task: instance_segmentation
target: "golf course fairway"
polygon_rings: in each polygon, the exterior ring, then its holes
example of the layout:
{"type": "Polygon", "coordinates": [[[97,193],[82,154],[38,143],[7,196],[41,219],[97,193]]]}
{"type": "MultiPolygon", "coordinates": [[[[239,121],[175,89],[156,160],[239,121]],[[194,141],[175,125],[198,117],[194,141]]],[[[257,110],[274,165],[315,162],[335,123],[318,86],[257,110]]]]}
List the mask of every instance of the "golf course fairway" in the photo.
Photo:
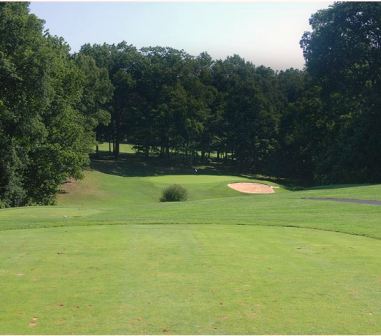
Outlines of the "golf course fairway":
{"type": "Polygon", "coordinates": [[[381,200],[381,185],[330,186],[292,191],[274,183],[232,175],[213,175],[199,170],[199,174],[171,172],[156,175],[148,171],[135,171],[130,169],[127,162],[117,164],[98,161],[80,182],[68,183],[55,206],[17,208],[0,210],[0,334],[267,334],[379,334],[381,330],[381,206],[308,200],[303,197],[334,197],[381,200]],[[244,194],[228,188],[227,184],[236,182],[259,182],[277,187],[275,193],[266,195],[244,194]],[[165,203],[159,202],[162,189],[173,183],[182,184],[190,195],[186,202],[165,203]]]}

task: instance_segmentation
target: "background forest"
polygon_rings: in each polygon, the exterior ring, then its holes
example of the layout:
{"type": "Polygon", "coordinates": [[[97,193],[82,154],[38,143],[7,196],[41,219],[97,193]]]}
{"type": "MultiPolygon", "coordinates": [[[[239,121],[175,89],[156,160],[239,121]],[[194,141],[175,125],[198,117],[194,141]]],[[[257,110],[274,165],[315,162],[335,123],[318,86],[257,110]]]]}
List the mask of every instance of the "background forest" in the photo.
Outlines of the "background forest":
{"type": "Polygon", "coordinates": [[[226,160],[238,170],[272,176],[292,178],[319,184],[330,183],[381,182],[381,2],[339,2],[312,15],[310,22],[313,31],[304,33],[300,42],[306,62],[304,71],[292,69],[278,72],[264,66],[256,66],[237,55],[214,61],[206,52],[194,57],[181,50],[165,47],[150,47],[138,49],[124,41],[118,44],[84,44],[78,53],[72,54],[69,46],[62,38],[50,35],[44,28],[44,21],[29,12],[28,3],[4,3],[0,4],[0,207],[52,203],[61,184],[71,178],[78,179],[89,162],[89,156],[96,143],[108,142],[114,155],[118,160],[120,143],[131,143],[143,155],[159,155],[169,160],[179,156],[191,164],[212,160],[226,160]]]}

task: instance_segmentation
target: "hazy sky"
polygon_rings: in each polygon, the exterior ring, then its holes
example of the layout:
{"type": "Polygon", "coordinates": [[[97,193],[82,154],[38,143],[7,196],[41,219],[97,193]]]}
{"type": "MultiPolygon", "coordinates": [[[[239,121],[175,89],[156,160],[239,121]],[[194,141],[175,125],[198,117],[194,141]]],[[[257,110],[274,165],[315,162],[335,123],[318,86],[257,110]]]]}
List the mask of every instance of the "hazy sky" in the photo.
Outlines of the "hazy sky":
{"type": "Polygon", "coordinates": [[[177,3],[171,2],[89,2],[31,2],[30,11],[46,21],[46,26],[52,34],[62,36],[70,45],[73,51],[77,51],[83,43],[115,43],[125,40],[139,48],[146,46],[167,46],[184,50],[195,56],[205,50],[214,58],[224,58],[235,53],[256,64],[270,66],[275,69],[282,69],[290,67],[302,68],[304,64],[303,56],[299,44],[303,32],[310,29],[308,18],[319,9],[327,8],[332,2],[254,2],[250,3],[182,2],[177,3]]]}

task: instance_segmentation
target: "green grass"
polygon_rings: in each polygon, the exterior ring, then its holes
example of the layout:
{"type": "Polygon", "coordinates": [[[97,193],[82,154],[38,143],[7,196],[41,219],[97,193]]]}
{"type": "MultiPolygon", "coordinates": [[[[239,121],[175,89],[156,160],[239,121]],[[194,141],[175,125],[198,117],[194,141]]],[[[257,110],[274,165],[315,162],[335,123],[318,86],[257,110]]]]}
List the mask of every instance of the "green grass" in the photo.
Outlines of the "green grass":
{"type": "MultiPolygon", "coordinates": [[[[135,150],[133,149],[133,145],[129,144],[121,143],[120,146],[119,151],[120,149],[120,153],[135,153],[135,150]]],[[[98,145],[99,151],[108,152],[109,150],[109,143],[99,143],[98,145]]],[[[111,143],[111,150],[113,148],[111,143]]],[[[95,152],[95,148],[94,146],[94,150],[95,152]]]]}
{"type": "MultiPolygon", "coordinates": [[[[136,153],[136,151],[133,147],[135,146],[131,144],[121,143],[120,146],[120,153],[127,153],[132,154],[136,153]]],[[[104,152],[108,152],[109,150],[109,143],[99,143],[98,146],[99,151],[104,152]]],[[[217,152],[211,152],[210,154],[210,158],[216,158],[217,156],[217,152]]],[[[198,151],[198,154],[201,158],[201,153],[202,152],[198,151]]],[[[172,150],[170,150],[171,153],[176,153],[172,150]]],[[[112,145],[111,143],[111,152],[112,150],[112,145]]],[[[94,152],[96,148],[94,145],[94,152]]],[[[152,152],[151,150],[151,154],[152,156],[152,152]]]]}
{"type": "Polygon", "coordinates": [[[379,334],[381,330],[381,207],[368,205],[305,200],[301,197],[343,197],[381,200],[381,185],[331,186],[294,191],[273,182],[263,182],[279,187],[274,195],[243,195],[227,187],[226,183],[253,180],[246,177],[225,173],[211,167],[199,167],[199,175],[191,175],[192,167],[170,167],[128,158],[117,163],[110,160],[93,162],[93,170],[87,172],[84,180],[66,187],[68,192],[59,195],[57,206],[10,209],[0,210],[0,333],[35,334],[114,334],[174,334],[244,334],[248,333],[337,334],[379,334]],[[174,183],[183,185],[189,192],[189,201],[176,203],[160,203],[159,199],[163,188],[174,183]]]}

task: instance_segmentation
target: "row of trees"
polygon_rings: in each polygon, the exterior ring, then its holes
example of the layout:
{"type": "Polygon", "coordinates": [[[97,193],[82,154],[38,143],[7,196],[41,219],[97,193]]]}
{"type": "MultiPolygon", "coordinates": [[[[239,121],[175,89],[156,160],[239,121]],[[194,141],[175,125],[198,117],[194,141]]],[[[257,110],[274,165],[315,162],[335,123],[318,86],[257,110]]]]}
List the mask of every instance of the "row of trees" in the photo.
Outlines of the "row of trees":
{"type": "Polygon", "coordinates": [[[205,52],[194,58],[183,51],[161,47],[137,49],[125,42],[115,45],[84,45],[79,53],[94,58],[98,66],[107,68],[115,90],[110,108],[113,123],[98,128],[98,140],[114,143],[114,156],[118,157],[120,141],[128,141],[147,153],[151,150],[160,151],[161,155],[169,156],[171,151],[180,151],[190,156],[200,151],[202,158],[211,151],[230,155],[239,168],[270,174],[307,179],[319,183],[377,181],[381,180],[381,120],[380,116],[381,36],[381,3],[360,3],[340,2],[314,14],[310,20],[312,31],[304,34],[301,43],[307,65],[304,71],[292,69],[277,72],[263,66],[257,67],[236,55],[216,62],[205,52]]]}
{"type": "Polygon", "coordinates": [[[3,204],[11,206],[33,203],[47,203],[52,200],[60,184],[70,177],[79,178],[83,167],[87,164],[89,151],[94,141],[111,143],[115,155],[118,159],[120,142],[129,141],[147,155],[154,150],[166,158],[176,151],[193,158],[201,152],[200,159],[205,159],[211,151],[230,158],[239,169],[280,176],[308,179],[319,183],[377,181],[381,179],[380,97],[381,63],[381,3],[336,3],[310,18],[312,31],[304,34],[301,43],[306,61],[305,71],[290,69],[278,72],[263,66],[257,67],[237,55],[214,61],[206,52],[194,57],[181,50],[158,47],[137,49],[128,43],[94,45],[86,44],[74,55],[69,54],[69,47],[63,40],[43,31],[43,21],[28,13],[28,5],[23,3],[0,3],[0,199],[3,204]]]}
{"type": "MultiPolygon", "coordinates": [[[[152,150],[158,150],[161,155],[169,156],[171,151],[180,151],[190,156],[200,151],[202,158],[212,151],[225,154],[230,153],[241,166],[247,168],[259,168],[262,161],[276,148],[276,135],[282,107],[282,94],[278,87],[278,76],[271,68],[257,67],[237,55],[216,62],[205,52],[194,58],[181,50],[157,47],[138,50],[132,46],[123,42],[116,45],[84,45],[78,54],[93,57],[99,67],[107,67],[114,89],[114,93],[110,108],[112,118],[111,125],[98,127],[98,140],[113,142],[115,157],[119,155],[119,145],[121,141],[127,141],[134,144],[147,154],[152,150]]],[[[299,71],[289,70],[299,75],[299,71]]]]}

